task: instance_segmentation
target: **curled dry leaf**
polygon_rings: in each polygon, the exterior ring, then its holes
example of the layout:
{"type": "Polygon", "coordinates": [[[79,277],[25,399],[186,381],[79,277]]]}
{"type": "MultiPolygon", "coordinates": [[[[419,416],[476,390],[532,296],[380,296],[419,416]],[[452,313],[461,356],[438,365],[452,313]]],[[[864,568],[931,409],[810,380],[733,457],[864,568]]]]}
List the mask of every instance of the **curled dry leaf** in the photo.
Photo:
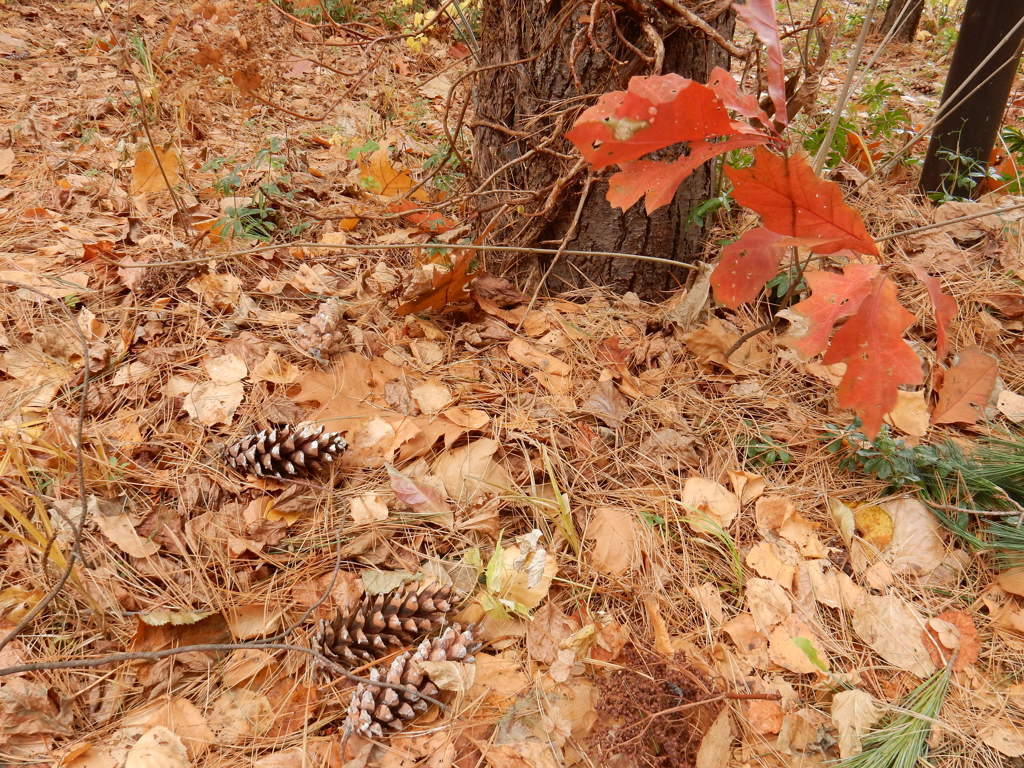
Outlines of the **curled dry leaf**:
{"type": "Polygon", "coordinates": [[[899,390],[895,407],[885,416],[885,421],[897,429],[910,436],[919,437],[925,436],[930,425],[930,416],[925,396],[924,390],[915,390],[911,391],[899,390]]]}
{"type": "Polygon", "coordinates": [[[1013,423],[1018,424],[1024,422],[1024,396],[1010,390],[1004,389],[999,394],[996,405],[997,410],[1013,423]]]}
{"type": "Polygon", "coordinates": [[[485,495],[496,495],[506,492],[512,485],[511,479],[504,467],[494,459],[500,445],[494,439],[484,438],[444,452],[435,459],[430,471],[441,479],[451,499],[458,501],[468,502],[485,495]]]}
{"type": "Polygon", "coordinates": [[[979,653],[979,642],[977,630],[970,615],[960,610],[947,610],[930,619],[922,633],[922,641],[936,666],[945,666],[955,652],[956,656],[953,666],[954,671],[961,671],[976,661],[979,653]]]}
{"type": "Polygon", "coordinates": [[[746,588],[746,606],[753,616],[755,628],[760,632],[765,633],[772,628],[786,620],[792,614],[792,603],[783,588],[777,583],[768,579],[752,578],[747,581],[746,588]]]}

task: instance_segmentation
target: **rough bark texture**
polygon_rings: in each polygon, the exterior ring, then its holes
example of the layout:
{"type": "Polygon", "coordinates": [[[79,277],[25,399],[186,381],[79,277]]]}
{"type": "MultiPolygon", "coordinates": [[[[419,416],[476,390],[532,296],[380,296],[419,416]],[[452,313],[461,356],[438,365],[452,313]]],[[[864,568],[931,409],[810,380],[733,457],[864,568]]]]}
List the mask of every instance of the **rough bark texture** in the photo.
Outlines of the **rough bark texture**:
{"type": "MultiPolygon", "coordinates": [[[[516,244],[549,247],[560,243],[576,214],[583,172],[563,187],[558,187],[578,155],[563,137],[579,112],[604,92],[625,89],[630,76],[651,74],[651,65],[630,46],[652,55],[651,31],[625,7],[640,9],[640,3],[598,4],[599,15],[588,28],[592,3],[555,0],[487,0],[484,11],[481,45],[485,67],[526,58],[530,61],[512,66],[496,66],[483,72],[477,85],[474,160],[474,173],[478,183],[490,179],[489,189],[535,191],[515,201],[516,207],[492,235],[516,244]],[[515,160],[533,150],[534,154],[518,164],[515,160]],[[489,178],[506,164],[512,165],[489,178]]],[[[714,194],[713,170],[707,165],[682,184],[672,204],[647,217],[641,203],[624,214],[605,201],[606,183],[593,183],[569,249],[628,252],[693,262],[702,252],[702,228],[685,222],[692,208],[714,194]]],[[[555,291],[596,284],[653,298],[683,283],[687,272],[674,267],[631,260],[562,255],[546,286],[555,291]]],[[[664,33],[664,73],[671,72],[705,81],[714,65],[728,67],[728,54],[693,28],[672,27],[663,15],[657,19],[664,33]]],[[[731,37],[734,20],[726,2],[695,4],[687,2],[727,37],[731,37]]],[[[503,264],[523,278],[528,271],[539,276],[551,261],[526,255],[503,264]]]]}
{"type": "Polygon", "coordinates": [[[924,7],[924,0],[890,0],[881,26],[881,32],[886,35],[902,16],[899,26],[894,36],[895,41],[911,42],[914,38],[924,7]]]}

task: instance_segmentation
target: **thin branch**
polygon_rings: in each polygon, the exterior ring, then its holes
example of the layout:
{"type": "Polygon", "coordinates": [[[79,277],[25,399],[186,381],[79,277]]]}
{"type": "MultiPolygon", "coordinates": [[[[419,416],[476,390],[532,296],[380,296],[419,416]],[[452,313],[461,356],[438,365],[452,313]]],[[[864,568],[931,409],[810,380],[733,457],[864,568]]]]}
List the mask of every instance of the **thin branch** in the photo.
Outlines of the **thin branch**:
{"type": "Polygon", "coordinates": [[[540,248],[517,246],[470,244],[449,244],[418,242],[392,243],[358,243],[330,244],[311,242],[289,242],[256,247],[250,249],[222,254],[214,254],[189,259],[140,263],[128,263],[115,261],[101,256],[106,263],[117,267],[138,269],[143,268],[196,264],[278,250],[284,245],[294,248],[337,250],[381,251],[404,250],[410,248],[420,248],[528,253],[535,254],[556,254],[560,252],[564,255],[612,258],[621,258],[670,265],[683,269],[694,270],[699,269],[695,265],[664,258],[619,252],[540,248]]]}
{"type": "Polygon", "coordinates": [[[872,0],[869,10],[865,15],[860,33],[848,59],[846,77],[831,118],[828,129],[814,159],[813,166],[815,174],[820,174],[825,162],[834,136],[851,91],[856,74],[862,49],[879,0],[872,0]]]}
{"type": "Polygon", "coordinates": [[[661,3],[683,18],[689,25],[694,26],[729,53],[737,58],[744,59],[750,55],[750,50],[742,48],[726,38],[698,15],[677,0],[660,0],[661,3]]]}

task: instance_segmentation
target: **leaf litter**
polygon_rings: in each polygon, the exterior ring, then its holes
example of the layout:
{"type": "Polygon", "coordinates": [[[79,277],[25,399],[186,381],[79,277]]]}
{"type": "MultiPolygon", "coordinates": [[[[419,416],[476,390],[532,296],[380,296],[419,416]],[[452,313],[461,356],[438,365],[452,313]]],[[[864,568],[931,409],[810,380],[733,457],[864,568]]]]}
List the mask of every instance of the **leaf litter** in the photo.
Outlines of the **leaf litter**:
{"type": "MultiPolygon", "coordinates": [[[[394,255],[282,245],[239,260],[239,231],[289,220],[285,200],[325,216],[304,224],[320,244],[458,243],[463,221],[418,210],[443,199],[434,188],[414,191],[441,127],[439,102],[416,117],[408,71],[448,65],[441,41],[423,58],[396,42],[386,55],[395,61],[352,88],[326,125],[294,122],[284,150],[273,149],[283,114],[242,97],[261,92],[275,65],[287,67],[292,112],[322,106],[321,89],[339,87],[304,25],[286,40],[270,7],[204,2],[179,9],[143,3],[139,38],[157,68],[123,57],[114,34],[75,5],[57,9],[5,8],[4,51],[34,51],[33,67],[0,82],[12,146],[0,149],[1,280],[5,323],[0,328],[0,419],[4,581],[0,617],[5,634],[36,605],[69,556],[75,522],[84,510],[80,558],[63,591],[26,633],[0,650],[3,665],[268,638],[310,612],[315,617],[427,575],[457,584],[464,620],[481,622],[488,643],[471,678],[448,665],[433,671],[461,698],[410,738],[382,746],[337,738],[349,693],[345,683],[312,686],[300,655],[256,646],[140,660],[96,670],[31,671],[0,678],[0,751],[6,759],[79,768],[119,766],[448,765],[578,765],[597,756],[640,763],[673,754],[676,765],[805,764],[858,753],[863,736],[930,670],[952,662],[957,678],[942,720],[956,725],[939,738],[967,765],[980,748],[1012,759],[1024,753],[1018,683],[1024,608],[1016,577],[962,551],[917,501],[884,498],[884,484],[838,473],[816,431],[860,402],[912,438],[956,424],[982,432],[994,418],[1020,422],[1019,324],[1021,298],[993,267],[981,277],[966,268],[980,257],[957,243],[998,243],[1008,222],[991,217],[958,225],[946,238],[905,238],[929,269],[909,307],[918,330],[960,356],[942,374],[891,403],[874,390],[822,395],[822,373],[837,383],[857,361],[840,336],[820,366],[760,338],[729,351],[757,322],[744,310],[674,323],[678,306],[700,317],[708,286],[652,306],[592,290],[569,301],[527,298],[491,275],[473,249],[408,248],[394,255]],[[217,463],[218,446],[265,425],[307,419],[344,432],[352,448],[320,487],[233,476],[217,463]],[[324,361],[302,350],[299,330],[328,296],[343,306],[344,350],[324,361]],[[157,109],[152,147],[131,119],[134,74],[157,109]],[[783,442],[793,462],[753,467],[742,447],[764,437],[783,442]],[[90,374],[82,441],[86,504],[77,490],[75,418],[85,368],[90,374]],[[286,185],[273,219],[262,219],[252,191],[286,185]],[[187,221],[216,261],[181,265],[193,256],[180,227],[187,221]],[[50,163],[73,150],[75,165],[50,163]],[[83,356],[74,327],[90,342],[83,356]]],[[[839,272],[808,272],[810,297],[793,308],[809,324],[789,341],[807,359],[825,351],[832,326],[875,339],[903,386],[918,386],[887,283],[873,263],[849,263],[839,272]],[[844,306],[823,306],[826,280],[850,298],[844,306]]],[[[875,251],[864,230],[838,206],[832,221],[798,220],[790,237],[829,235],[835,246],[875,251]]],[[[773,156],[758,149],[760,167],[747,173],[767,196],[784,174],[770,174],[773,156]]],[[[742,279],[718,299],[730,306],[745,293],[742,279]]],[[[365,66],[342,47],[333,65],[365,66]]],[[[912,203],[891,214],[917,223],[912,203]]],[[[307,644],[308,620],[289,639],[307,644]]],[[[621,186],[621,202],[645,192],[621,186]]]]}

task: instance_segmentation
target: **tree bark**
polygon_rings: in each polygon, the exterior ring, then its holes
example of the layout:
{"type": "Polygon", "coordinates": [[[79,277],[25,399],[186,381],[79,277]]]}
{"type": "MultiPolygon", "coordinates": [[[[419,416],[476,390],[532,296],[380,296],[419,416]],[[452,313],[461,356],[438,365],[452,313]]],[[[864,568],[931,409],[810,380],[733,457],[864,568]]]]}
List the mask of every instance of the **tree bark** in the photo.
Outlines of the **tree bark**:
{"type": "Polygon", "coordinates": [[[924,0],[890,0],[881,25],[881,33],[886,34],[899,24],[897,30],[894,35],[894,39],[903,42],[910,42],[914,39],[924,7],[924,0]]]}
{"type": "Polygon", "coordinates": [[[1024,4],[1019,0],[968,0],[939,108],[941,117],[934,128],[922,171],[920,186],[925,194],[940,193],[962,197],[974,197],[983,188],[967,175],[981,164],[988,163],[1009,98],[1024,44],[1024,4]]]}
{"type": "MultiPolygon", "coordinates": [[[[648,216],[640,203],[624,214],[606,201],[607,182],[594,181],[573,228],[586,170],[569,171],[579,155],[564,136],[580,111],[606,92],[625,89],[631,76],[653,74],[652,63],[658,56],[656,39],[664,41],[664,64],[660,73],[674,72],[704,82],[715,65],[728,68],[728,54],[693,27],[681,27],[649,6],[648,18],[658,17],[659,31],[629,9],[642,10],[641,0],[594,4],[569,0],[487,0],[483,14],[481,43],[483,71],[477,84],[474,131],[474,175],[482,189],[524,191],[518,195],[499,191],[510,203],[490,238],[527,246],[556,247],[571,229],[568,249],[611,251],[651,255],[691,263],[701,255],[703,228],[687,220],[692,208],[715,194],[715,173],[707,164],[681,185],[672,204],[648,216]]],[[[558,291],[597,284],[653,298],[684,283],[686,272],[676,267],[633,260],[562,255],[552,271],[546,287],[558,291]]],[[[692,6],[727,38],[733,34],[733,17],[727,1],[692,6]]],[[[503,267],[522,278],[531,271],[535,279],[550,266],[550,258],[523,257],[503,261],[503,267]]]]}

